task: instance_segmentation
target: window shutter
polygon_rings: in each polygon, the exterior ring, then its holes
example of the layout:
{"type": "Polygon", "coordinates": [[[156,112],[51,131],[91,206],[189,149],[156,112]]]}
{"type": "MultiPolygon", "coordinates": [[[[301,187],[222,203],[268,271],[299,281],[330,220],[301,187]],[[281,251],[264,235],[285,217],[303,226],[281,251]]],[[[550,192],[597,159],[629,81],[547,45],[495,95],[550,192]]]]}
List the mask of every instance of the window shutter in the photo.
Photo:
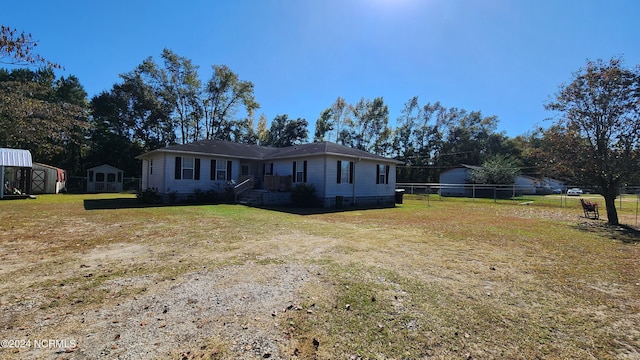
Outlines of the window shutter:
{"type": "Polygon", "coordinates": [[[213,159],[209,162],[211,163],[210,170],[210,180],[216,180],[216,171],[217,161],[214,159],[213,159]]]}
{"type": "Polygon", "coordinates": [[[231,160],[227,160],[227,173],[226,178],[227,176],[227,181],[231,181],[232,179],[232,173],[231,175],[232,169],[232,162],[231,160]]]}
{"type": "Polygon", "coordinates": [[[175,160],[175,174],[174,172],[175,178],[177,180],[181,179],[182,170],[181,165],[181,157],[176,157],[175,160]]]}
{"type": "Polygon", "coordinates": [[[387,184],[389,183],[389,179],[390,167],[391,166],[387,165],[385,167],[385,183],[387,184]]]}
{"type": "Polygon", "coordinates": [[[341,162],[339,159],[337,162],[337,184],[340,184],[341,182],[341,162]]]}
{"type": "Polygon", "coordinates": [[[195,158],[194,167],[194,180],[200,180],[200,160],[199,158],[195,158]]]}
{"type": "Polygon", "coordinates": [[[307,162],[306,159],[303,163],[303,182],[307,183],[307,162]]]}
{"type": "Polygon", "coordinates": [[[380,184],[380,166],[378,165],[376,165],[376,184],[380,184]]]}
{"type": "Polygon", "coordinates": [[[263,178],[266,174],[267,176],[266,169],[266,165],[267,164],[263,163],[263,168],[262,170],[263,178]]]}
{"type": "Polygon", "coordinates": [[[297,175],[296,170],[296,161],[293,161],[293,171],[292,182],[296,182],[297,175]]]}
{"type": "Polygon", "coordinates": [[[353,184],[354,180],[354,172],[355,168],[354,163],[352,160],[349,165],[350,170],[349,177],[349,183],[353,184]]]}

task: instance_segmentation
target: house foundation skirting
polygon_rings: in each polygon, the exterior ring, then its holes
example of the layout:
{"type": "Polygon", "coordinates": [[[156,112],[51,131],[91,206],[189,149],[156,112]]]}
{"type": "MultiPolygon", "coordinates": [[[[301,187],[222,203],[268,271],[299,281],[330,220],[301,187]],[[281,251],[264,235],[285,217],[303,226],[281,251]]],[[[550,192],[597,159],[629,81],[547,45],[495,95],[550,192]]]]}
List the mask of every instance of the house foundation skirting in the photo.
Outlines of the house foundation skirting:
{"type": "Polygon", "coordinates": [[[343,196],[325,197],[322,202],[324,207],[329,208],[346,208],[354,206],[363,207],[391,207],[395,206],[395,194],[390,196],[360,196],[355,198],[355,204],[354,202],[354,198],[349,196],[343,196]]]}
{"type": "Polygon", "coordinates": [[[262,205],[288,205],[292,203],[291,192],[267,192],[262,195],[262,205]]]}
{"type": "MultiPolygon", "coordinates": [[[[395,207],[395,194],[388,196],[360,196],[355,198],[355,204],[352,196],[336,196],[320,198],[320,202],[324,208],[347,208],[355,206],[362,207],[395,207]]],[[[292,202],[290,192],[264,192],[257,202],[257,205],[290,205],[292,202]]],[[[195,201],[193,193],[179,193],[169,194],[159,194],[163,203],[167,204],[174,203],[187,203],[195,201]]]]}

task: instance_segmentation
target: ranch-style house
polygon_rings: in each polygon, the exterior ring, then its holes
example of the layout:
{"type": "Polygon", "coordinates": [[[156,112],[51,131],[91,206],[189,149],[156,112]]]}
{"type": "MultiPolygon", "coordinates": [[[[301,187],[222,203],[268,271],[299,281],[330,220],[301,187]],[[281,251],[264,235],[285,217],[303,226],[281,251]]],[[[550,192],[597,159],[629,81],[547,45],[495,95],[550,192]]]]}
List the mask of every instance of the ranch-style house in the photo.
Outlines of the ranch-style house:
{"type": "Polygon", "coordinates": [[[142,161],[142,189],[154,189],[164,202],[185,200],[197,193],[212,191],[223,192],[233,188],[236,198],[260,205],[283,204],[290,202],[290,190],[298,184],[313,185],[321,205],[325,207],[360,206],[395,206],[396,167],[399,161],[330,142],[317,142],[281,148],[277,148],[213,140],[202,140],[184,145],[173,145],[148,152],[137,157],[142,161]]]}

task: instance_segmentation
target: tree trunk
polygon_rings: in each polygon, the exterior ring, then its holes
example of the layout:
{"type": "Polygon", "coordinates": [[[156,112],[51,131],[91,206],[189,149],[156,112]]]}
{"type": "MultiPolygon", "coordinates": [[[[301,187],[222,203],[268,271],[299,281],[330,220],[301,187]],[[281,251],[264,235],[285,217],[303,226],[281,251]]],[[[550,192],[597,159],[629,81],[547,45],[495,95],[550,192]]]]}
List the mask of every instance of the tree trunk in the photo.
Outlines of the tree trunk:
{"type": "Polygon", "coordinates": [[[611,225],[619,225],[617,210],[615,206],[615,203],[616,195],[614,194],[605,193],[604,196],[607,214],[608,222],[611,225]]]}

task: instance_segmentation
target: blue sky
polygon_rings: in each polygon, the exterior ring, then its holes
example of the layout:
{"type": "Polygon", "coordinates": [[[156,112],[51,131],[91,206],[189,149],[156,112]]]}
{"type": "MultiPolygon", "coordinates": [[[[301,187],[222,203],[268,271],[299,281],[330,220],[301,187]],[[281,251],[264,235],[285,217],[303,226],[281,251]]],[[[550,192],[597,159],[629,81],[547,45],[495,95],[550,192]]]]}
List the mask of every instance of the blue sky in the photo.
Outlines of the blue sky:
{"type": "Polygon", "coordinates": [[[49,1],[31,0],[27,6],[17,1],[5,1],[0,12],[0,24],[30,33],[39,41],[37,53],[66,67],[59,75],[78,77],[91,98],[120,81],[119,74],[129,72],[150,55],[158,60],[164,47],[199,64],[202,81],[209,80],[212,65],[226,64],[244,80],[254,82],[256,99],[261,105],[257,115],[264,113],[270,121],[278,114],[288,114],[290,118],[307,118],[312,136],[315,119],[340,96],[354,105],[361,97],[372,99],[381,95],[390,109],[390,124],[393,128],[404,105],[412,96],[418,96],[421,104],[440,101],[444,106],[482,112],[484,116],[495,115],[500,119],[498,129],[510,136],[521,135],[537,127],[551,125],[545,119],[555,115],[543,109],[544,104],[587,60],[623,56],[627,67],[640,64],[640,1],[634,0],[275,0],[120,1],[49,1]]]}

